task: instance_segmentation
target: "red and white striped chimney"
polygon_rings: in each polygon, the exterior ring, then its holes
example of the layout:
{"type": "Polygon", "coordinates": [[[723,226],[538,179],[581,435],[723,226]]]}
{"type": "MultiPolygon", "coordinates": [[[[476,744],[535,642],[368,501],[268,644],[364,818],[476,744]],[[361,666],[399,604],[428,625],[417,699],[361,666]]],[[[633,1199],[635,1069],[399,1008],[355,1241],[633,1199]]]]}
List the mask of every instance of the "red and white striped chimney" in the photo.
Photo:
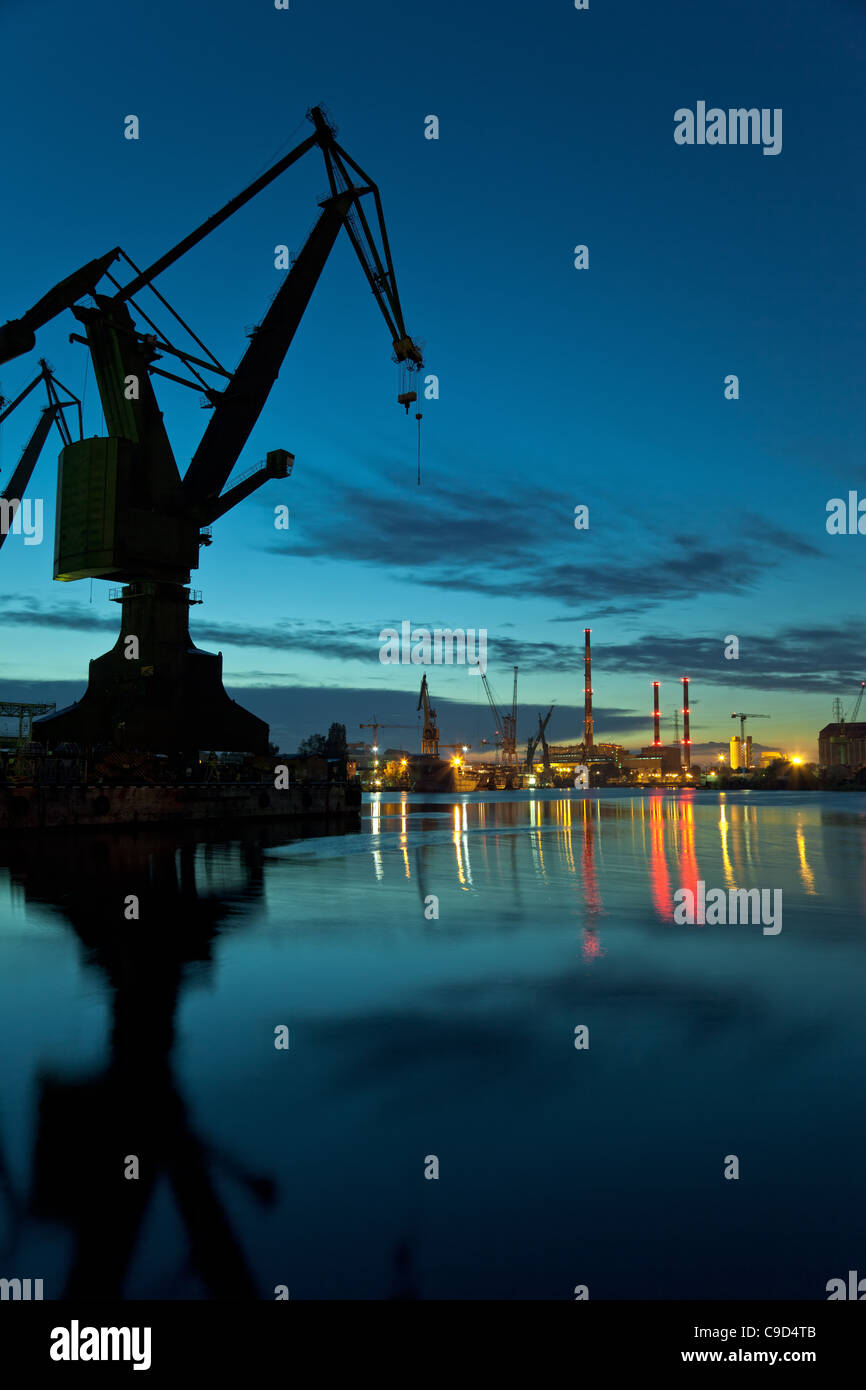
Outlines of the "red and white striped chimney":
{"type": "Polygon", "coordinates": [[[593,709],[592,704],[590,629],[585,629],[585,718],[584,741],[585,748],[592,748],[594,744],[593,709]]]}
{"type": "Polygon", "coordinates": [[[682,678],[683,692],[683,738],[682,765],[685,771],[689,771],[691,764],[690,714],[689,701],[689,678],[682,678]]]}

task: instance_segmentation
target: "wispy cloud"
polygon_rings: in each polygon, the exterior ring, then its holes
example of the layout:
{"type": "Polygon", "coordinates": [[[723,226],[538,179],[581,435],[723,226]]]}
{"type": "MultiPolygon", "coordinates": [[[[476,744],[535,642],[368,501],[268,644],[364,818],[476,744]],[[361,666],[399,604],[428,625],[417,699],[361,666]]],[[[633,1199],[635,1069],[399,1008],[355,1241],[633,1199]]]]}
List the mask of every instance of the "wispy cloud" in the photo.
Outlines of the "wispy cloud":
{"type": "Polygon", "coordinates": [[[290,546],[274,543],[268,549],[276,555],[354,562],[387,571],[403,582],[506,598],[540,596],[563,606],[602,617],[646,612],[662,603],[690,600],[703,593],[747,593],[788,554],[821,560],[814,546],[754,513],[746,512],[738,520],[738,544],[710,544],[689,534],[668,536],[660,548],[655,528],[647,526],[646,512],[606,499],[591,511],[590,530],[573,530],[573,498],[536,488],[491,498],[434,484],[417,497],[355,487],[343,488],[327,511],[301,504],[292,516],[297,526],[290,546]]]}
{"type": "MultiPolygon", "coordinates": [[[[646,632],[633,640],[616,643],[606,642],[597,650],[597,668],[607,673],[647,673],[647,678],[676,679],[687,673],[698,688],[699,684],[736,689],[777,690],[795,693],[851,693],[866,675],[861,633],[847,625],[811,629],[790,626],[773,633],[740,634],[740,657],[737,661],[725,659],[722,635],[646,632]]],[[[369,623],[306,622],[294,619],[259,625],[215,621],[193,623],[194,640],[211,648],[310,654],[324,661],[363,663],[379,677],[388,672],[394,688],[415,683],[418,667],[386,668],[378,663],[379,635],[382,626],[399,626],[400,616],[390,614],[369,623]]],[[[488,647],[491,662],[498,667],[519,666],[522,672],[576,674],[582,664],[577,632],[574,642],[514,637],[512,623],[489,632],[488,647]]],[[[18,594],[19,606],[5,606],[0,615],[0,625],[90,631],[118,635],[118,619],[85,607],[45,606],[18,594]]],[[[413,626],[448,626],[442,615],[420,615],[413,626]]],[[[251,668],[240,677],[248,684],[264,674],[251,668]]],[[[287,677],[277,673],[265,677],[280,685],[287,677]]],[[[573,622],[572,618],[551,618],[550,623],[573,622]]],[[[624,710],[610,713],[627,718],[624,710]]]]}
{"type": "Polygon", "coordinates": [[[631,672],[644,666],[656,678],[689,675],[694,681],[729,688],[789,691],[794,694],[813,693],[853,694],[860,680],[866,678],[862,633],[848,626],[808,630],[790,626],[772,634],[739,634],[740,659],[725,660],[722,636],[690,636],[649,633],[630,643],[605,644],[603,658],[605,670],[631,672]]]}

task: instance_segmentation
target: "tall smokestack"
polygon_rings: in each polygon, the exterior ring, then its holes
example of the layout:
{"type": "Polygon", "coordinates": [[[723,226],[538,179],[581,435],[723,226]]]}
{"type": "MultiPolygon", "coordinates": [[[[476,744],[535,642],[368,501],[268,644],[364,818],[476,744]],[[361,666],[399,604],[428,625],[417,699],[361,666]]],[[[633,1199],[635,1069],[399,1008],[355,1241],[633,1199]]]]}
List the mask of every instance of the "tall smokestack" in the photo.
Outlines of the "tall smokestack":
{"type": "Polygon", "coordinates": [[[585,748],[592,748],[594,744],[593,711],[592,702],[590,628],[585,630],[585,718],[584,741],[585,748]]]}
{"type": "Polygon", "coordinates": [[[690,719],[689,696],[689,678],[682,678],[683,692],[683,743],[681,763],[685,771],[690,771],[691,761],[690,719]]]}
{"type": "Polygon", "coordinates": [[[655,681],[653,684],[654,708],[653,713],[653,734],[654,732],[653,745],[658,748],[661,744],[660,735],[659,687],[659,682],[655,681]]]}

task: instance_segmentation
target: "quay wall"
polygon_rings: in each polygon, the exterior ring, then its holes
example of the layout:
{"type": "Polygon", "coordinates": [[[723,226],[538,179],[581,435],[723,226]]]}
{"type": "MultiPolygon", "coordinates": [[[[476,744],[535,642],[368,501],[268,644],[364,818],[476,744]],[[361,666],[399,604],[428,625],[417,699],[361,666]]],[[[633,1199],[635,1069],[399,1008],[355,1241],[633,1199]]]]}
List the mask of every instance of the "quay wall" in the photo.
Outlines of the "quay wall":
{"type": "Polygon", "coordinates": [[[154,787],[146,785],[51,785],[20,783],[0,787],[0,832],[181,822],[307,819],[356,814],[360,803],[360,788],[340,782],[298,783],[280,791],[265,782],[221,784],[196,783],[154,787]]]}

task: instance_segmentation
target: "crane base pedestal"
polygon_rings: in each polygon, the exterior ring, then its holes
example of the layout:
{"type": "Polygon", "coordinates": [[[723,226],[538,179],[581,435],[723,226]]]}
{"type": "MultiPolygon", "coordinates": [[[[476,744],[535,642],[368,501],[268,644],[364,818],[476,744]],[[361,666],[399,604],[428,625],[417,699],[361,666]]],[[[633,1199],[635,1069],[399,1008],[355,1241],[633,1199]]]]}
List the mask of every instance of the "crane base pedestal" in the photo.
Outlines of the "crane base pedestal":
{"type": "Polygon", "coordinates": [[[121,590],[122,619],[120,636],[111,651],[90,662],[88,689],[80,701],[33,723],[33,738],[53,748],[64,742],[90,749],[100,748],[160,754],[191,756],[202,750],[245,752],[258,755],[268,754],[269,725],[228,697],[222,682],[222,654],[207,653],[195,647],[189,632],[190,590],[178,584],[147,581],[128,584],[121,590]]]}

